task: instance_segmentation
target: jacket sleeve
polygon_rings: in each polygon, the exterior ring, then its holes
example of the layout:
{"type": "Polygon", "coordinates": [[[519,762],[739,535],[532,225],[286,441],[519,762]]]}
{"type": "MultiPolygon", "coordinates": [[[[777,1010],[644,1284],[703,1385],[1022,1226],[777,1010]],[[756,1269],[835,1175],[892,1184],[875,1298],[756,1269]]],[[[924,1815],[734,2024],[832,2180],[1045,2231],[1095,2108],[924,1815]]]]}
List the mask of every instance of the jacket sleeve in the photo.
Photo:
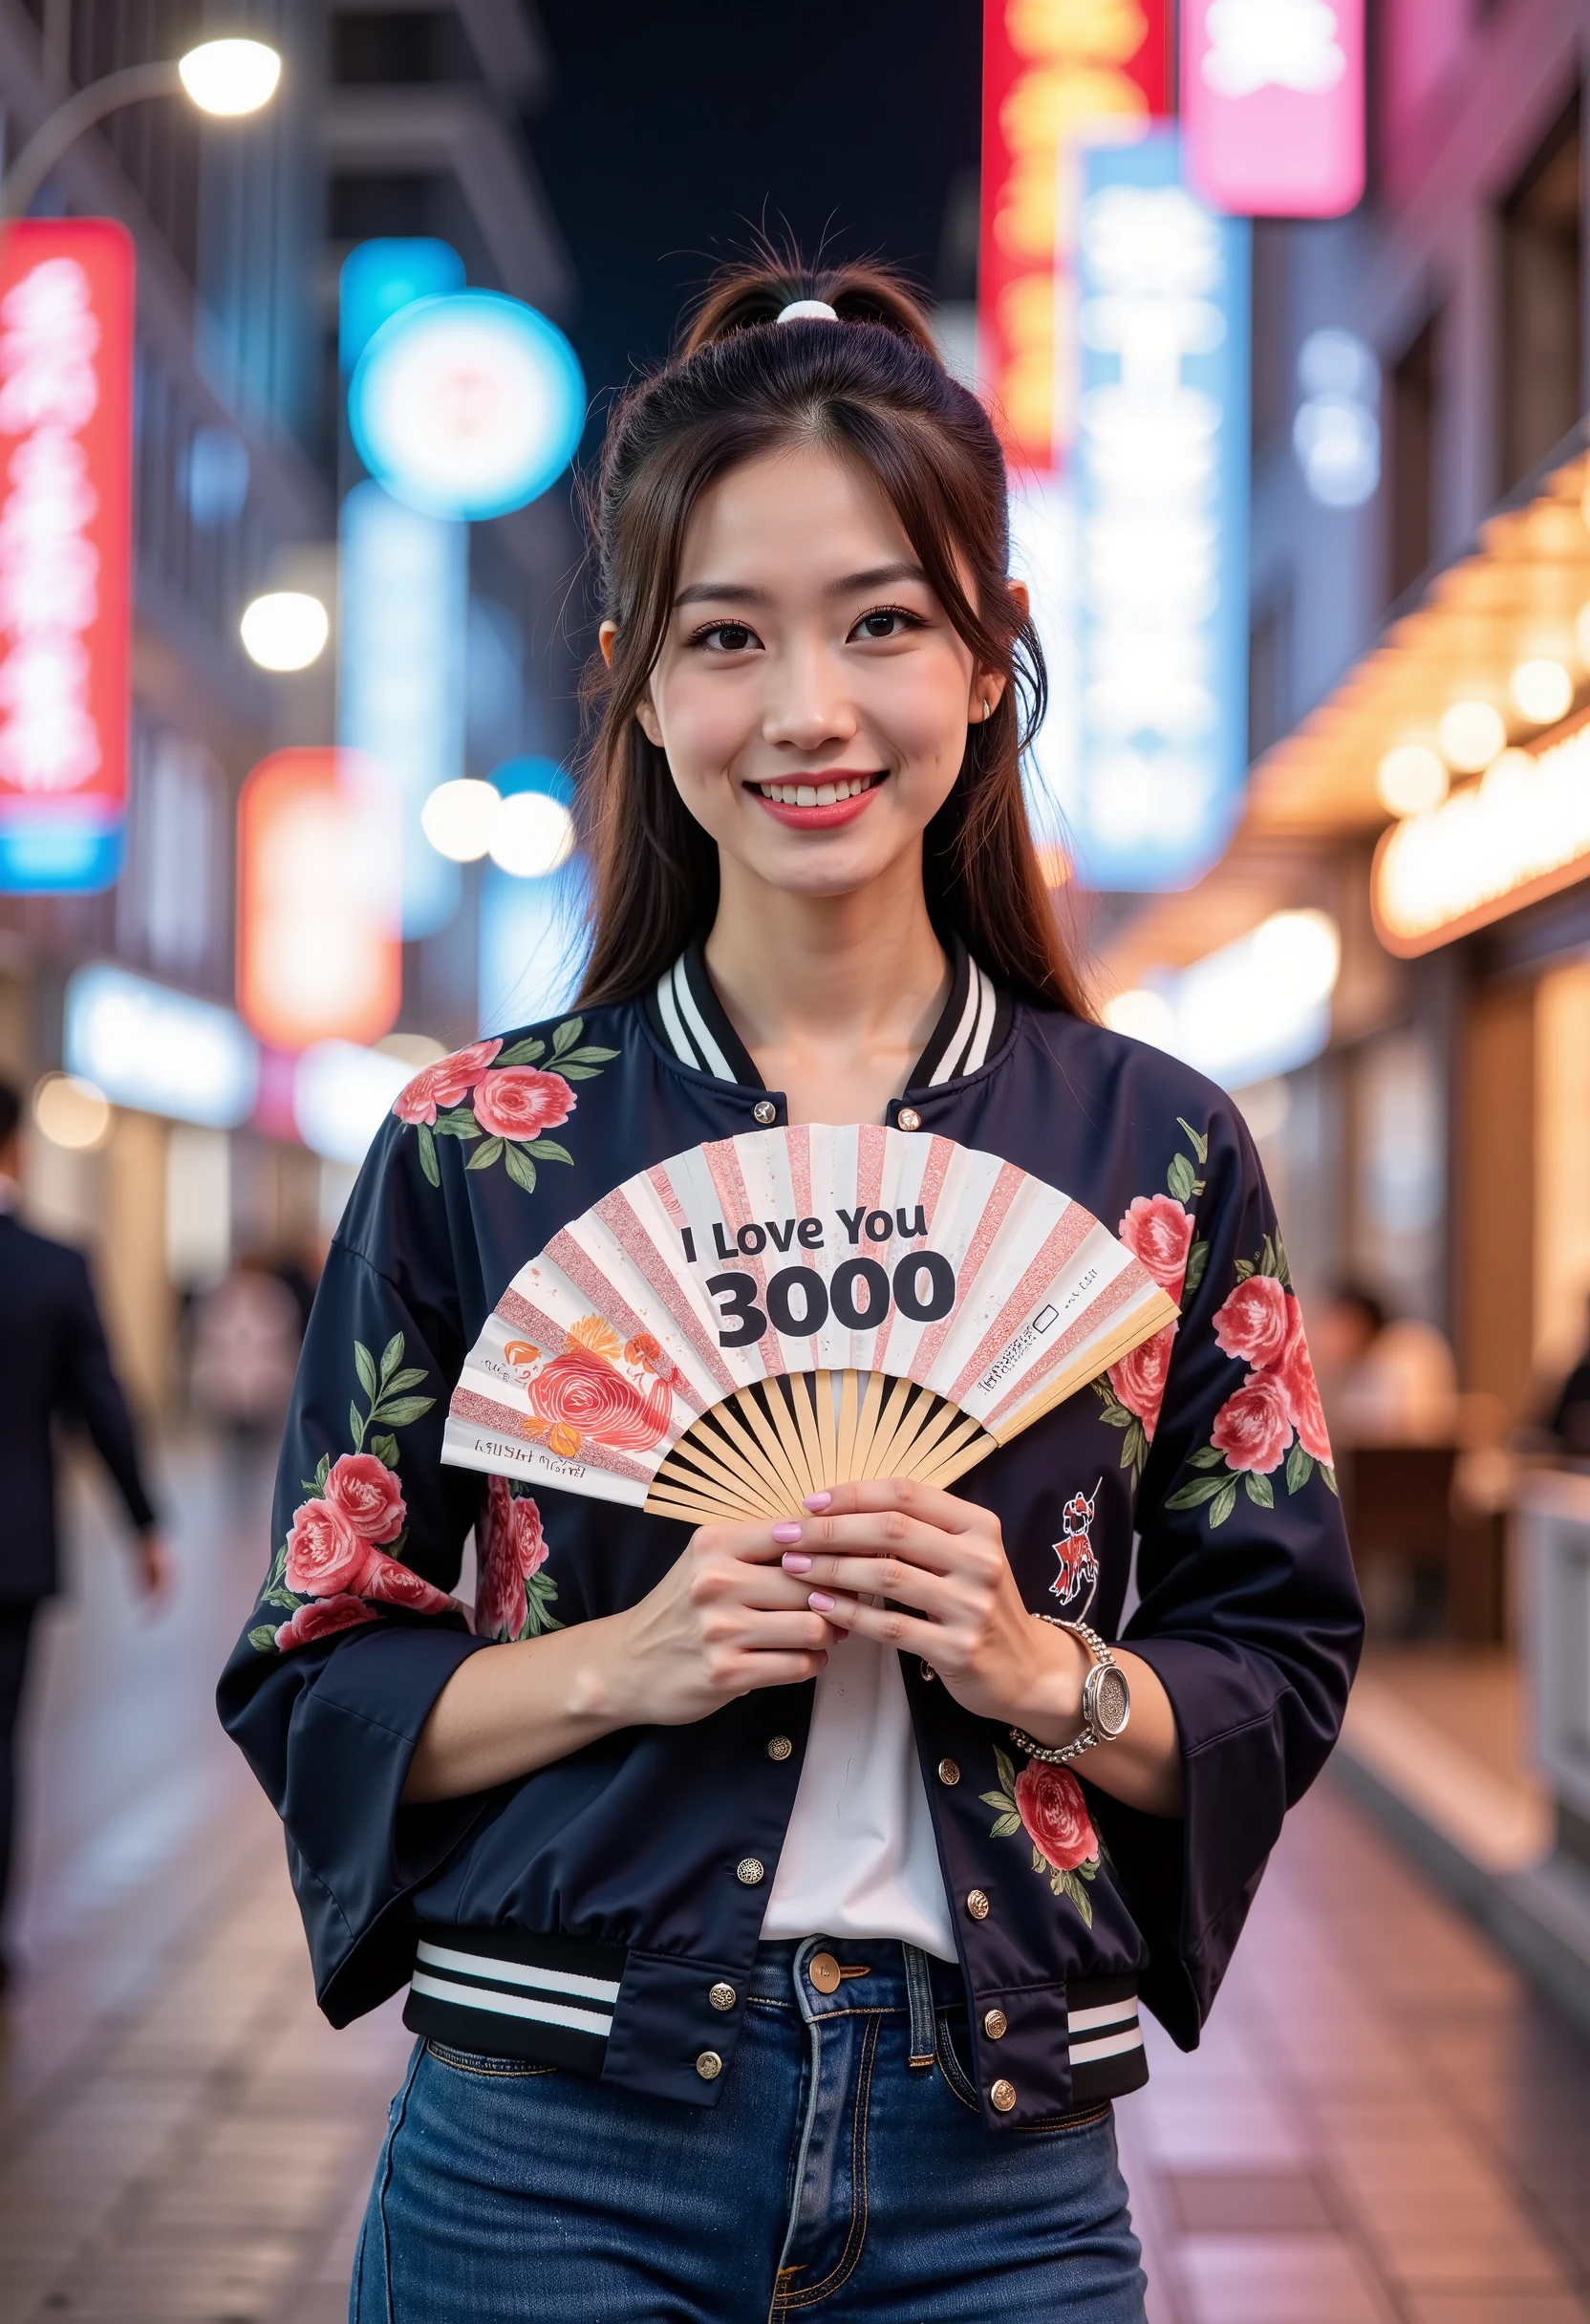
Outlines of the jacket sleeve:
{"type": "Polygon", "coordinates": [[[465,1353],[444,1194],[421,1182],[390,1123],[367,1161],[330,1256],[312,1311],[286,1428],[274,1504],[270,1564],[253,1612],[219,1683],[219,1713],[281,1815],[321,2004],[334,2023],[345,2023],[393,1991],[410,1966],[397,1906],[453,1849],[487,1805],[478,1797],[407,1808],[398,1804],[414,1748],[441,1688],[478,1646],[453,1591],[480,1496],[480,1478],[440,1462],[447,1403],[465,1353]]]}
{"type": "Polygon", "coordinates": [[[155,1514],[141,1474],[134,1427],[121,1388],[115,1374],[86,1263],[74,1253],[67,1309],[65,1359],[62,1396],[64,1409],[82,1424],[119,1492],[134,1528],[140,1532],[155,1523],[155,1514]]]}
{"type": "Polygon", "coordinates": [[[1116,1865],[1151,1954],[1143,1995],[1182,2048],[1195,2045],[1285,1815],[1318,1775],[1337,1738],[1362,1642],[1363,1616],[1317,1390],[1274,1209],[1246,1129],[1221,1099],[1204,1134],[1191,1132],[1168,1196],[1152,1197],[1172,1238],[1175,1194],[1192,1219],[1179,1319],[1137,1504],[1139,1603],[1125,1629],[1125,1642],[1157,1671],[1173,1707],[1180,1745],[1185,1809],[1179,1820],[1154,1819],[1092,1792],[1116,1865]]]}

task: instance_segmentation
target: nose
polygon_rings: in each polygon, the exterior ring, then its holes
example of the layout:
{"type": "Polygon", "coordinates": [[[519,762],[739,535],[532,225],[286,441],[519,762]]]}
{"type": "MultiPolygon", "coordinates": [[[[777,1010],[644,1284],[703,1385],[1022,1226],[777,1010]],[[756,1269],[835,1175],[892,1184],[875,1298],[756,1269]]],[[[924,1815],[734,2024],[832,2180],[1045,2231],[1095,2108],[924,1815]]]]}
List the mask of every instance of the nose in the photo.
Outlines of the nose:
{"type": "Polygon", "coordinates": [[[843,675],[824,647],[814,642],[793,644],[775,659],[763,727],[765,742],[806,754],[851,740],[859,722],[843,675]]]}

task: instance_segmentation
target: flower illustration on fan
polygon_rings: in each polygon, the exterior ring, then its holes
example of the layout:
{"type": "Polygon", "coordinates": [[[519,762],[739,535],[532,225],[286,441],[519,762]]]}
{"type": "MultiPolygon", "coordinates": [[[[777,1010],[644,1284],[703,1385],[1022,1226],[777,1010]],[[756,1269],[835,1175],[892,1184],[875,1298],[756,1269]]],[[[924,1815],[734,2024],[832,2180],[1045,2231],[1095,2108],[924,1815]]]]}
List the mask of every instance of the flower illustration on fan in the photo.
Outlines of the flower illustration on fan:
{"type": "Polygon", "coordinates": [[[551,1359],[528,1381],[528,1433],[539,1435],[545,1431],[548,1449],[562,1457],[574,1458],[586,1437],[612,1450],[639,1452],[653,1448],[665,1438],[673,1413],[670,1386],[658,1379],[644,1397],[604,1353],[576,1344],[551,1359]]]}

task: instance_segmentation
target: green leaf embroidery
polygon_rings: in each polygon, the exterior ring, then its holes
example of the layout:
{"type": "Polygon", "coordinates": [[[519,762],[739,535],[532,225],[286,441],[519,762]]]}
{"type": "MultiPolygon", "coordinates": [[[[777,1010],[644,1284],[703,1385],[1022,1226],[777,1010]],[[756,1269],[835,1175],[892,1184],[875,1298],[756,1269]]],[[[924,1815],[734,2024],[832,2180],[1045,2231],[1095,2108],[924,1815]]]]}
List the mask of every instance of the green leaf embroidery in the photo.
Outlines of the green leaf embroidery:
{"type": "Polygon", "coordinates": [[[429,1126],[421,1124],[419,1128],[419,1153],[422,1171],[429,1183],[435,1188],[440,1188],[440,1171],[433,1133],[429,1126]]]}
{"type": "Polygon", "coordinates": [[[552,1139],[543,1137],[536,1140],[526,1149],[529,1154],[540,1160],[556,1161],[571,1165],[573,1157],[560,1143],[552,1139]]]}
{"type": "Polygon", "coordinates": [[[986,1792],[978,1796],[982,1803],[1004,1811],[1012,1810],[1012,1801],[1007,1792],[986,1792]]]}
{"type": "Polygon", "coordinates": [[[1188,1296],[1194,1294],[1201,1285],[1208,1263],[1210,1245],[1207,1240],[1193,1242],[1190,1251],[1185,1279],[1185,1291],[1188,1296]]]}
{"type": "Polygon", "coordinates": [[[296,1596],[282,1585],[278,1584],[262,1591],[258,1603],[260,1607],[270,1605],[279,1607],[290,1614],[294,1611],[300,1602],[296,1596]]]}
{"type": "Polygon", "coordinates": [[[1274,1507],[1274,1491],[1268,1476],[1255,1472],[1247,1472],[1245,1477],[1245,1488],[1248,1497],[1255,1505],[1268,1509],[1274,1507]]]}
{"type": "Polygon", "coordinates": [[[1320,1466],[1321,1474],[1332,1494],[1340,1497],[1339,1487],[1333,1465],[1321,1461],[1320,1466]]]}
{"type": "Polygon", "coordinates": [[[1002,1839],[1014,1836],[1021,1828],[1021,1821],[1019,1814],[1013,1810],[1009,1810],[999,1817],[991,1828],[989,1837],[996,1839],[1002,1839]]]}
{"type": "Polygon", "coordinates": [[[382,1407],[381,1416],[392,1429],[404,1427],[420,1418],[434,1407],[435,1399],[431,1397],[405,1396],[382,1407]]]}
{"type": "Polygon", "coordinates": [[[1050,1870],[1047,1861],[1035,1843],[1032,1849],[1032,1868],[1035,1872],[1047,1874],[1050,1870]]]}
{"type": "Polygon", "coordinates": [[[371,1437],[369,1449],[387,1468],[397,1470],[399,1459],[399,1450],[396,1437],[390,1433],[382,1433],[371,1437]]]}
{"type": "Polygon", "coordinates": [[[501,1051],[493,1062],[496,1068],[533,1064],[544,1054],[545,1044],[538,1039],[525,1039],[501,1051]]]}
{"type": "Polygon", "coordinates": [[[1091,1902],[1085,1885],[1070,1872],[1058,1875],[1057,1893],[1064,1892],[1079,1912],[1086,1926],[1091,1928],[1093,1922],[1093,1913],[1091,1902]]]}
{"type": "Polygon", "coordinates": [[[1219,1492],[1209,1510],[1209,1523],[1212,1529],[1225,1522],[1235,1507],[1237,1486],[1234,1475],[1219,1492]]]}
{"type": "Polygon", "coordinates": [[[355,1451],[361,1451],[363,1447],[366,1419],[359,1414],[356,1404],[351,1400],[350,1409],[350,1431],[355,1451]]]}
{"type": "Polygon", "coordinates": [[[445,1115],[439,1116],[436,1126],[437,1134],[453,1136],[468,1142],[483,1135],[471,1108],[460,1108],[445,1115]]]}
{"type": "Polygon", "coordinates": [[[583,1033],[583,1019],[576,1017],[566,1021],[555,1029],[552,1038],[552,1056],[555,1061],[574,1047],[583,1033]]]}
{"type": "Polygon", "coordinates": [[[1173,1157],[1167,1173],[1167,1181],[1171,1194],[1185,1206],[1194,1192],[1195,1174],[1192,1164],[1185,1154],[1178,1153],[1173,1157]]]}
{"type": "Polygon", "coordinates": [[[1183,1117],[1177,1117],[1178,1125],[1185,1132],[1200,1166],[1207,1162],[1208,1154],[1208,1139],[1201,1135],[1183,1117]]]}
{"type": "Polygon", "coordinates": [[[1287,1456],[1285,1474],[1288,1493],[1295,1494],[1308,1481],[1315,1464],[1300,1440],[1295,1441],[1287,1456]]]}
{"type": "Polygon", "coordinates": [[[1129,1420],[1125,1433],[1120,1465],[1136,1473],[1146,1462],[1148,1452],[1148,1441],[1141,1422],[1135,1417],[1129,1420]]]}
{"type": "Polygon", "coordinates": [[[1245,1259],[1237,1259],[1235,1264],[1235,1272],[1237,1281],[1245,1281],[1256,1272],[1253,1263],[1245,1259]]]}
{"type": "Polygon", "coordinates": [[[533,1193],[536,1185],[535,1164],[524,1149],[510,1142],[505,1146],[505,1167],[509,1177],[525,1191],[533,1193]]]}
{"type": "Polygon", "coordinates": [[[1221,1466],[1225,1460],[1225,1454],[1215,1446],[1208,1445],[1190,1454],[1190,1465],[1197,1469],[1204,1470],[1221,1466]]]}
{"type": "Polygon", "coordinates": [[[388,1385],[393,1371],[401,1362],[405,1345],[405,1338],[403,1332],[397,1332],[392,1336],[382,1352],[379,1368],[379,1380],[383,1388],[388,1385]]]}
{"type": "Polygon", "coordinates": [[[558,1073],[567,1081],[571,1082],[599,1077],[600,1067],[570,1063],[561,1059],[556,1061],[558,1073]]]}
{"type": "Polygon", "coordinates": [[[1276,1252],[1273,1238],[1268,1233],[1264,1239],[1257,1272],[1265,1277],[1275,1277],[1277,1273],[1276,1252]]]}
{"type": "MultiPolygon", "coordinates": [[[[383,1401],[393,1395],[414,1388],[421,1384],[427,1376],[424,1366],[409,1366],[398,1371],[391,1379],[383,1378],[381,1394],[383,1401]]],[[[402,1345],[400,1337],[398,1343],[398,1353],[402,1353],[402,1345]]]]}
{"type": "Polygon", "coordinates": [[[269,1625],[261,1625],[250,1628],[247,1634],[248,1643],[257,1652],[273,1651],[276,1644],[275,1627],[269,1625]]]}
{"type": "Polygon", "coordinates": [[[376,1365],[370,1350],[361,1343],[355,1342],[354,1350],[355,1367],[359,1383],[365,1393],[374,1403],[378,1393],[376,1365]]]}
{"type": "Polygon", "coordinates": [[[570,1050],[559,1059],[558,1066],[559,1072],[566,1072],[569,1065],[593,1065],[609,1062],[620,1054],[618,1050],[591,1045],[583,1045],[579,1048],[570,1050]]]}
{"type": "Polygon", "coordinates": [[[1228,1483],[1235,1497],[1235,1480],[1216,1476],[1193,1478],[1168,1496],[1165,1506],[1169,1509],[1198,1508],[1227,1491],[1228,1483]]]}
{"type": "Polygon", "coordinates": [[[476,1171],[491,1167],[503,1152],[505,1141],[500,1137],[486,1138],[471,1156],[466,1166],[469,1171],[476,1171]]]}
{"type": "Polygon", "coordinates": [[[994,1754],[998,1772],[1006,1792],[1014,1796],[1015,1773],[1013,1762],[1006,1752],[997,1747],[994,1754]]]}

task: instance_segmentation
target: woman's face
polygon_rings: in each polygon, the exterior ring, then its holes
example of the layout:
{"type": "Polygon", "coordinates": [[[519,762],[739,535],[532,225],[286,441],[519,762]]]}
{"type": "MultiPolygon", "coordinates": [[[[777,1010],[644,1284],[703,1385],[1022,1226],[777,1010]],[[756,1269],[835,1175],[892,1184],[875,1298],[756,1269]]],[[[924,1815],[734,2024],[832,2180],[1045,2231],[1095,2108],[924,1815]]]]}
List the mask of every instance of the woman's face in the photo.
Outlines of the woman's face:
{"type": "Polygon", "coordinates": [[[676,598],[661,652],[637,715],[648,737],[662,747],[682,800],[728,859],[778,889],[829,897],[865,888],[920,844],[920,834],[952,789],[964,756],[968,728],[1003,691],[999,678],[979,673],[923,575],[897,516],[866,474],[822,447],[786,448],[734,468],[701,498],[685,536],[676,598]]]}

